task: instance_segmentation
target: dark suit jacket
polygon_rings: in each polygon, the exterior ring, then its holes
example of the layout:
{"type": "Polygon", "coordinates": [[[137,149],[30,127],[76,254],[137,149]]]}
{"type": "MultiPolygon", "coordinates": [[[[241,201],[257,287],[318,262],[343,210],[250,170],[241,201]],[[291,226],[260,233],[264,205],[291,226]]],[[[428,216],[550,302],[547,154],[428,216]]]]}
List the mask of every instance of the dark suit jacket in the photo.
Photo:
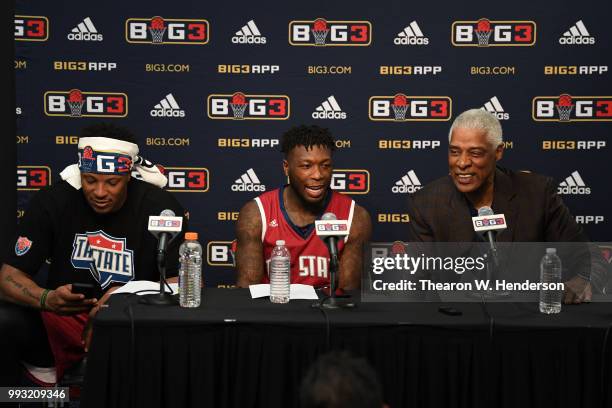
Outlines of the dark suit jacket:
{"type": "MultiPolygon", "coordinates": [[[[506,219],[507,229],[499,233],[496,238],[498,242],[587,242],[588,238],[557,194],[557,184],[550,178],[533,173],[515,172],[498,166],[495,173],[493,202],[491,207],[496,214],[503,213],[506,219]]],[[[471,204],[464,195],[457,190],[449,175],[434,181],[415,193],[409,199],[408,208],[409,218],[409,240],[415,242],[473,242],[482,241],[481,237],[474,232],[472,221],[471,204]]],[[[587,265],[588,261],[580,267],[573,265],[571,274],[578,273],[586,278],[590,277],[596,287],[601,288],[604,284],[605,277],[600,273],[594,274],[587,265]]],[[[537,257],[543,255],[544,250],[538,247],[538,252],[537,257]]]]}
{"type": "MultiPolygon", "coordinates": [[[[517,172],[497,167],[494,182],[494,199],[491,207],[495,213],[504,213],[508,228],[497,235],[497,241],[508,242],[583,242],[588,240],[582,229],[576,222],[556,192],[556,185],[551,178],[531,173],[517,172]]],[[[476,237],[471,220],[470,203],[456,188],[449,175],[434,181],[412,195],[409,200],[410,232],[410,240],[419,241],[456,242],[475,241],[476,237]]]]}

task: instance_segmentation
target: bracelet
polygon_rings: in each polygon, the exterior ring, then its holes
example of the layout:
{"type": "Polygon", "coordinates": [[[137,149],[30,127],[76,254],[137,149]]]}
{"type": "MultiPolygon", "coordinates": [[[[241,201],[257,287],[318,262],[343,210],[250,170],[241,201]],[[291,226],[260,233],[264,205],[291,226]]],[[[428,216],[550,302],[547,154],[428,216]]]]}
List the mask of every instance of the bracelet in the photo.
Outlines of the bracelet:
{"type": "Polygon", "coordinates": [[[50,289],[45,289],[42,294],[40,300],[40,304],[41,310],[45,310],[46,308],[46,299],[50,291],[50,289]]]}

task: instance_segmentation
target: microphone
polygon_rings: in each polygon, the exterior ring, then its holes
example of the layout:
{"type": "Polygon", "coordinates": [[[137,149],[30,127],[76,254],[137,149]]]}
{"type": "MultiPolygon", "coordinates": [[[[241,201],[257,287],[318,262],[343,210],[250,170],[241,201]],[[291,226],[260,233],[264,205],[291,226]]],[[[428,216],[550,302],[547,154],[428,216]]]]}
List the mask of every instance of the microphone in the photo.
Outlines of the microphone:
{"type": "Polygon", "coordinates": [[[158,239],[157,253],[165,253],[167,246],[182,230],[183,217],[176,217],[174,211],[166,209],[161,212],[160,216],[149,216],[148,230],[158,239]]]}
{"type": "MultiPolygon", "coordinates": [[[[329,267],[330,279],[330,285],[329,292],[324,291],[326,296],[323,302],[317,302],[316,307],[330,309],[355,307],[354,303],[336,297],[337,280],[336,275],[339,269],[338,250],[338,240],[349,235],[349,226],[347,220],[338,220],[335,214],[329,212],[322,215],[321,220],[315,220],[315,227],[316,233],[325,243],[330,255],[330,263],[329,267]]],[[[350,295],[344,295],[341,291],[341,297],[346,298],[350,295]]]]}
{"type": "Polygon", "coordinates": [[[497,255],[496,238],[495,238],[497,231],[501,231],[507,228],[504,214],[495,214],[491,208],[487,206],[479,208],[477,217],[472,217],[473,224],[475,232],[482,232],[486,237],[486,239],[489,243],[492,256],[497,267],[499,263],[497,255]]]}
{"type": "Polygon", "coordinates": [[[158,245],[156,253],[157,264],[160,275],[160,286],[159,293],[143,296],[142,302],[154,305],[168,305],[175,304],[176,300],[170,296],[170,294],[165,292],[164,284],[166,286],[165,255],[167,246],[182,230],[183,217],[176,217],[174,211],[168,209],[164,209],[159,216],[149,216],[148,227],[148,231],[158,239],[158,245]]]}
{"type": "Polygon", "coordinates": [[[338,239],[348,235],[348,222],[345,220],[338,220],[335,214],[330,212],[323,214],[321,220],[315,220],[316,234],[324,241],[328,249],[330,256],[330,264],[337,267],[338,255],[338,239]],[[336,265],[331,263],[336,262],[336,265]]]}
{"type": "Polygon", "coordinates": [[[338,255],[338,239],[348,235],[348,222],[345,220],[338,220],[335,214],[329,212],[322,215],[321,220],[315,220],[315,227],[316,233],[326,244],[330,257],[330,283],[335,291],[335,274],[338,270],[339,266],[338,255]]]}

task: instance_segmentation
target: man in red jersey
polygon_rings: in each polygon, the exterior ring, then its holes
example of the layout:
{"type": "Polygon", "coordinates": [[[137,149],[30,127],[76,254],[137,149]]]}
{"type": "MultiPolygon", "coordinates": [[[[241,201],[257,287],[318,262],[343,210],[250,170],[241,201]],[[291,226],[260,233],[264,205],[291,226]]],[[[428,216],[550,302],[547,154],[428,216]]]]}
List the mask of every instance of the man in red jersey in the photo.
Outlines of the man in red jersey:
{"type": "Polygon", "coordinates": [[[248,203],[241,209],[236,227],[237,245],[236,260],[238,273],[237,286],[244,287],[253,284],[269,282],[268,267],[272,250],[277,239],[284,240],[291,255],[291,283],[301,283],[321,287],[329,284],[329,255],[327,247],[314,230],[314,222],[327,212],[335,214],[338,220],[347,220],[349,224],[349,235],[338,243],[339,259],[338,288],[353,289],[360,287],[363,244],[370,239],[371,223],[369,213],[347,196],[332,191],[330,187],[333,168],[332,154],[335,149],[335,143],[329,130],[315,126],[298,126],[290,129],[283,136],[281,147],[284,154],[283,166],[285,174],[289,179],[289,184],[261,195],[248,203]]]}

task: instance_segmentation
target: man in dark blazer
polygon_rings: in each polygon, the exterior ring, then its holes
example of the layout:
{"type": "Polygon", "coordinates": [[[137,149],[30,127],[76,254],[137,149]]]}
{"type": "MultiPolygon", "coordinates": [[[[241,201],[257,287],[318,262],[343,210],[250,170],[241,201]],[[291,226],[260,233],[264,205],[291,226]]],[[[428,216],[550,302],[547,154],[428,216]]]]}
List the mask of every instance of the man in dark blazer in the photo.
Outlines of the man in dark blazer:
{"type": "MultiPolygon", "coordinates": [[[[480,242],[483,238],[474,232],[471,217],[478,215],[478,209],[485,206],[492,208],[495,213],[505,215],[507,228],[498,234],[496,240],[502,242],[587,242],[588,239],[556,192],[556,185],[551,178],[527,172],[516,172],[497,166],[497,162],[502,158],[504,150],[501,125],[495,116],[481,109],[471,109],[456,117],[450,129],[448,156],[449,175],[434,181],[412,195],[409,200],[409,240],[421,242],[480,242]]],[[[603,274],[588,274],[574,277],[566,281],[565,303],[580,303],[591,299],[591,281],[600,289],[605,283],[603,274]]]]}

